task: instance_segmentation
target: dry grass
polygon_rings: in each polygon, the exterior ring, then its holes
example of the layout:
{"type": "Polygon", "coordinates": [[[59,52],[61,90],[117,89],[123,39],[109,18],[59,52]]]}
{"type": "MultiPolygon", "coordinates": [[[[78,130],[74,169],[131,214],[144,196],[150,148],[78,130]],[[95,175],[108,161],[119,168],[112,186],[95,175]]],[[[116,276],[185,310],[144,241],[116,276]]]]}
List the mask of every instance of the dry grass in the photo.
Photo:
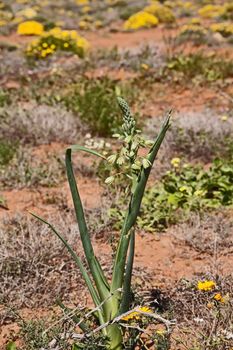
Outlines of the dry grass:
{"type": "MultiPolygon", "coordinates": [[[[43,305],[44,306],[53,304],[58,296],[63,297],[68,301],[70,296],[77,291],[80,293],[79,298],[84,298],[81,277],[71,259],[61,243],[46,226],[33,219],[18,215],[14,218],[9,219],[5,219],[0,228],[0,284],[0,294],[3,301],[19,307],[25,306],[30,307],[43,305]]],[[[77,226],[72,219],[70,215],[66,214],[66,217],[62,216],[56,218],[57,226],[72,246],[76,248],[78,254],[82,256],[78,234],[77,226]]]]}
{"type": "Polygon", "coordinates": [[[172,297],[173,309],[173,313],[177,320],[177,326],[173,333],[174,349],[191,350],[228,350],[232,349],[233,343],[233,305],[232,301],[233,295],[233,276],[224,277],[216,276],[201,276],[207,279],[214,279],[217,285],[216,290],[208,292],[198,291],[196,286],[197,284],[197,279],[190,281],[184,280],[180,282],[176,288],[174,288],[172,297]],[[215,293],[221,293],[222,296],[225,296],[225,302],[223,303],[217,302],[214,298],[215,293]]]}
{"type": "Polygon", "coordinates": [[[191,215],[188,221],[175,226],[171,230],[177,239],[192,247],[199,252],[206,253],[212,255],[216,254],[216,250],[223,253],[226,251],[231,252],[233,248],[233,220],[230,211],[225,210],[211,213],[206,213],[202,215],[196,213],[191,215]]]}
{"type": "Polygon", "coordinates": [[[46,144],[53,141],[70,143],[74,142],[80,137],[81,125],[78,118],[73,116],[73,114],[60,107],[59,108],[46,105],[37,105],[34,101],[29,104],[15,106],[11,106],[6,109],[0,110],[1,121],[0,122],[0,137],[4,139],[8,139],[21,142],[22,143],[29,143],[35,145],[46,144]]]}

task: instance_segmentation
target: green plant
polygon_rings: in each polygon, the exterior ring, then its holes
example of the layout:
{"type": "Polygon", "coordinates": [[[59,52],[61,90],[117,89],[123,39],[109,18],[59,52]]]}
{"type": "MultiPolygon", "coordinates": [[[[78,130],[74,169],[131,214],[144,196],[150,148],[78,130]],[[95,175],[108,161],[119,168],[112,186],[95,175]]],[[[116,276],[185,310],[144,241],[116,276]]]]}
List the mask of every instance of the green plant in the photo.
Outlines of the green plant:
{"type": "Polygon", "coordinates": [[[4,140],[0,140],[0,167],[3,166],[7,165],[10,162],[14,155],[16,150],[16,146],[12,145],[12,143],[10,143],[4,140]]]}
{"type": "Polygon", "coordinates": [[[164,69],[163,73],[166,77],[167,73],[169,76],[169,71],[174,73],[174,77],[178,80],[183,79],[187,80],[199,77],[209,82],[219,80],[223,80],[229,78],[233,76],[233,65],[232,61],[220,59],[216,57],[210,56],[205,56],[201,53],[194,53],[196,54],[182,55],[182,54],[175,56],[168,60],[167,65],[164,69]]]}
{"type": "MultiPolygon", "coordinates": [[[[186,219],[189,215],[190,211],[201,212],[218,208],[222,206],[227,207],[233,205],[233,164],[232,160],[228,161],[215,160],[208,170],[203,170],[202,166],[198,165],[194,166],[187,164],[175,167],[164,175],[160,181],[146,191],[142,203],[140,214],[138,218],[138,224],[141,229],[148,231],[162,230],[169,225],[186,219]]],[[[125,205],[121,201],[118,207],[110,209],[110,217],[118,228],[118,221],[124,214],[121,208],[125,205]]],[[[174,162],[175,165],[180,164],[174,162]]]]}
{"type": "MultiPolygon", "coordinates": [[[[76,215],[85,256],[91,273],[89,274],[82,262],[67,242],[54,226],[49,223],[35,214],[32,215],[48,225],[51,229],[64,244],[70,253],[81,272],[93,301],[95,305],[94,312],[100,326],[95,332],[99,329],[108,340],[107,348],[113,350],[121,350],[123,340],[120,322],[125,313],[130,314],[131,296],[131,281],[134,255],[135,235],[134,228],[149,175],[156,156],[162,143],[169,126],[170,114],[167,117],[155,141],[149,151],[146,157],[138,158],[138,152],[142,141],[138,142],[139,138],[139,132],[136,128],[136,123],[127,104],[122,98],[118,98],[118,102],[123,114],[123,122],[121,135],[117,136],[124,141],[123,150],[119,156],[113,155],[114,159],[107,159],[113,162],[117,162],[121,157],[128,165],[128,173],[123,174],[131,178],[131,184],[129,194],[130,197],[128,209],[125,216],[113,264],[112,277],[111,282],[107,280],[102,268],[94,252],[86,222],[83,209],[76,182],[72,164],[72,152],[77,151],[84,151],[102,158],[105,158],[95,151],[76,145],[69,147],[66,151],[66,169],[76,215]]],[[[149,314],[149,312],[145,312],[137,308],[136,313],[149,314]]],[[[110,183],[112,179],[107,179],[106,182],[110,183]]],[[[81,348],[77,343],[76,348],[81,348]]],[[[113,179],[116,174],[114,172],[113,179]]]]}
{"type": "Polygon", "coordinates": [[[9,342],[6,346],[6,350],[16,350],[17,348],[15,343],[13,342],[9,342]]]}
{"type": "Polygon", "coordinates": [[[10,103],[10,98],[9,96],[4,90],[0,89],[0,107],[4,107],[5,105],[10,103]]]}
{"type": "Polygon", "coordinates": [[[121,121],[117,112],[118,105],[117,107],[116,97],[120,92],[127,96],[128,100],[132,101],[137,93],[137,89],[131,89],[128,84],[123,85],[107,77],[96,79],[91,79],[85,78],[75,85],[73,92],[69,92],[68,96],[64,98],[65,105],[70,109],[77,113],[82,121],[86,123],[92,132],[100,136],[110,136],[114,132],[120,129],[121,121]]]}
{"type": "Polygon", "coordinates": [[[140,227],[150,230],[159,229],[165,227],[169,224],[174,223],[185,218],[190,211],[194,211],[199,212],[205,210],[218,208],[222,206],[229,206],[233,204],[233,188],[232,184],[233,178],[233,162],[221,161],[217,160],[212,165],[209,170],[205,170],[200,166],[184,165],[183,167],[169,171],[163,178],[160,184],[151,188],[146,192],[142,206],[141,215],[138,222],[140,227]],[[153,217],[151,214],[151,205],[153,208],[153,217]]]}
{"type": "MultiPolygon", "coordinates": [[[[41,36],[38,40],[34,40],[27,48],[25,53],[28,58],[32,58],[43,59],[54,54],[55,52],[60,51],[71,52],[83,58],[85,54],[89,47],[89,43],[82,37],[80,37],[76,31],[61,30],[60,28],[53,28],[47,32],[43,32],[41,36]]],[[[26,31],[33,29],[34,25],[34,22],[29,21],[21,24],[27,24],[26,31]]]]}
{"type": "Polygon", "coordinates": [[[60,327],[53,327],[50,331],[46,331],[46,324],[44,320],[34,320],[26,322],[21,319],[20,323],[19,321],[21,335],[24,341],[24,350],[38,350],[50,347],[50,342],[52,341],[60,348],[64,349],[68,349],[66,340],[61,338],[62,330],[60,327]]]}

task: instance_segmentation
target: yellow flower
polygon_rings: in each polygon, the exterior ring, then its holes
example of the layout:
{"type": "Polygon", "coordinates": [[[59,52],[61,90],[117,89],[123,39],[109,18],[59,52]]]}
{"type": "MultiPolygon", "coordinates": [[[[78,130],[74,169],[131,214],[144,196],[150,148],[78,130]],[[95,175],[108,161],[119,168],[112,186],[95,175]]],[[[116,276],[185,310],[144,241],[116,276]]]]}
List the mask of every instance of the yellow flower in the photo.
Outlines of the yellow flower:
{"type": "Polygon", "coordinates": [[[83,20],[82,19],[79,23],[79,28],[82,30],[88,29],[89,26],[87,22],[83,20]]]}
{"type": "Polygon", "coordinates": [[[89,6],[84,6],[81,10],[82,13],[87,13],[91,12],[91,7],[89,6]]]}
{"type": "Polygon", "coordinates": [[[231,23],[224,22],[222,23],[215,23],[210,26],[210,28],[213,32],[217,32],[221,33],[224,37],[227,37],[233,35],[233,24],[231,23]]]}
{"type": "Polygon", "coordinates": [[[189,188],[186,186],[181,186],[179,189],[180,192],[188,192],[189,188]]]}
{"type": "Polygon", "coordinates": [[[147,64],[143,63],[142,62],[141,67],[142,69],[147,70],[149,69],[149,66],[147,64]]]}
{"type": "Polygon", "coordinates": [[[94,26],[97,28],[102,28],[103,26],[103,22],[99,20],[97,20],[94,22],[94,26]]]}
{"type": "Polygon", "coordinates": [[[220,5],[215,5],[209,4],[207,5],[206,5],[200,9],[199,10],[198,12],[201,17],[208,18],[213,18],[218,17],[224,14],[225,13],[225,9],[224,6],[220,5]]]}
{"type": "Polygon", "coordinates": [[[64,45],[65,48],[68,48],[69,47],[69,43],[65,42],[64,45]]]}
{"type": "Polygon", "coordinates": [[[47,56],[47,52],[46,51],[48,50],[42,50],[41,53],[41,57],[44,58],[47,56]]]}
{"type": "Polygon", "coordinates": [[[196,190],[194,193],[195,196],[202,196],[207,193],[206,192],[205,190],[196,190]]]}
{"type": "Polygon", "coordinates": [[[76,4],[79,5],[87,5],[89,2],[89,0],[76,0],[76,4]]]}
{"type": "Polygon", "coordinates": [[[218,293],[214,295],[214,299],[217,301],[219,301],[221,303],[225,303],[225,298],[223,297],[222,296],[220,293],[218,293]]]}
{"type": "Polygon", "coordinates": [[[127,30],[135,30],[141,28],[150,28],[158,25],[159,21],[158,22],[158,18],[151,14],[144,11],[141,11],[137,13],[129,17],[129,18],[124,24],[124,29],[127,30]]]}
{"type": "MultiPolygon", "coordinates": [[[[131,312],[131,313],[127,315],[122,317],[122,320],[126,321],[130,320],[135,319],[137,320],[141,318],[142,314],[141,313],[137,311],[135,311],[131,312]]],[[[145,313],[152,313],[152,310],[150,308],[146,307],[139,307],[139,309],[138,310],[145,313]]]]}
{"type": "Polygon", "coordinates": [[[45,41],[42,45],[43,48],[47,48],[48,46],[48,45],[45,41]]]}
{"type": "Polygon", "coordinates": [[[197,288],[198,290],[205,291],[210,291],[216,288],[216,283],[214,281],[210,280],[207,280],[203,281],[198,281],[197,288]]]}
{"type": "Polygon", "coordinates": [[[17,33],[20,35],[40,35],[43,33],[44,29],[43,25],[40,23],[36,21],[26,21],[24,22],[19,24],[17,29],[17,33]]]}
{"type": "Polygon", "coordinates": [[[222,116],[221,117],[222,122],[223,121],[227,121],[228,120],[228,116],[224,115],[222,116]]]}
{"type": "Polygon", "coordinates": [[[84,50],[84,51],[88,51],[88,50],[90,46],[88,41],[84,38],[80,36],[78,40],[76,41],[76,45],[84,50]]]}
{"type": "Polygon", "coordinates": [[[16,15],[21,17],[21,16],[26,18],[29,19],[33,18],[37,16],[37,13],[35,9],[31,8],[25,8],[25,9],[18,12],[17,13],[16,15]]]}
{"type": "Polygon", "coordinates": [[[158,335],[164,337],[164,336],[166,333],[166,331],[164,330],[157,330],[156,333],[158,335]]]}
{"type": "Polygon", "coordinates": [[[176,157],[177,158],[173,158],[171,161],[171,165],[174,165],[172,166],[176,168],[179,167],[181,160],[180,158],[176,157]]]}
{"type": "Polygon", "coordinates": [[[8,22],[4,20],[0,20],[0,26],[5,26],[7,23],[8,22]]]}
{"type": "Polygon", "coordinates": [[[175,21],[175,17],[172,11],[166,6],[162,5],[159,3],[154,3],[156,4],[152,4],[144,8],[143,11],[147,12],[157,17],[160,23],[171,23],[175,21]]]}

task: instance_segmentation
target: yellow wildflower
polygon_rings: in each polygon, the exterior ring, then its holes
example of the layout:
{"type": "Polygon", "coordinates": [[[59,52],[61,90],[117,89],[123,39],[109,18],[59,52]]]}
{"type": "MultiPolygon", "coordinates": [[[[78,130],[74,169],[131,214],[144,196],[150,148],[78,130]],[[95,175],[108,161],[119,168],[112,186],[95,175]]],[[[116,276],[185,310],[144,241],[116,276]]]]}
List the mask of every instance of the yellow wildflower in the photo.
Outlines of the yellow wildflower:
{"type": "Polygon", "coordinates": [[[219,301],[221,303],[225,303],[225,298],[223,297],[222,296],[220,293],[218,293],[214,295],[214,299],[217,301],[219,301]]]}
{"type": "Polygon", "coordinates": [[[159,3],[155,3],[144,8],[143,11],[147,12],[157,17],[160,23],[171,23],[175,21],[175,17],[172,11],[166,6],[162,5],[159,3]]]}
{"type": "Polygon", "coordinates": [[[94,26],[97,28],[102,28],[103,26],[103,22],[99,20],[97,20],[94,22],[94,26]]]}
{"type": "Polygon", "coordinates": [[[173,158],[171,161],[171,165],[174,165],[172,166],[176,168],[179,167],[181,160],[180,158],[176,157],[177,158],[173,158]]]}
{"type": "Polygon", "coordinates": [[[222,23],[215,23],[210,26],[210,28],[213,32],[217,32],[222,34],[225,38],[226,37],[233,35],[233,25],[232,23],[228,23],[224,22],[222,23]]]}
{"type": "Polygon", "coordinates": [[[144,11],[141,11],[137,13],[129,17],[129,18],[124,24],[124,29],[127,30],[135,30],[141,28],[150,28],[158,25],[159,21],[158,18],[151,14],[144,11]]]}
{"type": "Polygon", "coordinates": [[[81,30],[85,30],[88,29],[89,25],[86,21],[82,20],[79,22],[79,27],[81,30]]]}
{"type": "Polygon", "coordinates": [[[167,333],[166,332],[165,330],[156,330],[156,334],[160,336],[165,337],[163,336],[167,333]]]}
{"type": "Polygon", "coordinates": [[[81,10],[82,13],[87,13],[91,12],[91,7],[89,6],[84,6],[81,10]]]}
{"type": "Polygon", "coordinates": [[[142,63],[141,66],[142,69],[147,70],[149,69],[149,65],[148,65],[144,63],[142,63]]]}
{"type": "MultiPolygon", "coordinates": [[[[135,311],[131,312],[131,313],[127,315],[122,317],[122,320],[126,321],[130,320],[135,319],[137,320],[141,318],[142,314],[141,313],[137,311],[135,311]]],[[[144,313],[152,313],[152,310],[150,308],[146,307],[139,307],[139,309],[138,310],[144,313]]]]}
{"type": "Polygon", "coordinates": [[[76,4],[79,5],[85,5],[89,4],[89,0],[76,0],[76,4]]]}
{"type": "Polygon", "coordinates": [[[40,23],[36,21],[26,21],[24,22],[19,24],[17,29],[17,33],[20,35],[40,35],[43,33],[44,29],[43,25],[40,23]]]}
{"type": "Polygon", "coordinates": [[[223,115],[222,117],[221,115],[221,120],[223,121],[227,121],[228,120],[228,116],[227,115],[223,115]]]}
{"type": "Polygon", "coordinates": [[[0,20],[0,26],[5,26],[7,23],[8,22],[4,20],[0,20]]]}
{"type": "Polygon", "coordinates": [[[37,13],[35,9],[31,8],[25,8],[25,9],[18,12],[17,13],[16,15],[22,17],[24,17],[28,19],[31,19],[37,16],[37,13]]]}
{"type": "Polygon", "coordinates": [[[76,42],[76,44],[78,47],[83,48],[84,51],[88,51],[88,50],[90,46],[88,41],[84,38],[80,36],[76,42]]]}
{"type": "Polygon", "coordinates": [[[180,192],[188,192],[189,189],[188,186],[181,186],[179,189],[180,192]]]}
{"type": "Polygon", "coordinates": [[[68,48],[69,47],[69,43],[65,42],[64,45],[65,48],[68,48]]]}
{"type": "Polygon", "coordinates": [[[224,14],[225,10],[224,6],[220,5],[215,5],[210,4],[206,5],[200,9],[199,10],[198,12],[201,17],[208,18],[213,18],[218,17],[224,14]]]}
{"type": "Polygon", "coordinates": [[[210,280],[207,280],[203,281],[198,281],[197,288],[198,290],[205,291],[210,291],[216,288],[216,283],[214,281],[210,280]]]}

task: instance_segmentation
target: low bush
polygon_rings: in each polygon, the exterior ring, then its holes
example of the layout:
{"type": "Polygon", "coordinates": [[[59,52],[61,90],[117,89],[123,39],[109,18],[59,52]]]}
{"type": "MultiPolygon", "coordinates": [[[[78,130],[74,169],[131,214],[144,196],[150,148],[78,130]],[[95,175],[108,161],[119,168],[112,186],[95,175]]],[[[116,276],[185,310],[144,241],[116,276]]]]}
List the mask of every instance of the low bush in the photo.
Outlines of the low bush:
{"type": "Polygon", "coordinates": [[[163,76],[174,74],[173,78],[177,80],[188,80],[193,79],[198,77],[202,80],[210,82],[220,80],[224,80],[233,76],[233,64],[232,60],[226,60],[211,56],[206,56],[201,53],[194,53],[196,54],[182,55],[182,54],[175,56],[168,60],[167,64],[163,72],[163,76]]]}
{"type": "MultiPolygon", "coordinates": [[[[162,230],[170,225],[180,221],[184,221],[192,211],[199,212],[216,209],[222,207],[230,207],[233,203],[233,161],[226,161],[216,160],[208,169],[204,170],[202,166],[198,165],[194,166],[189,164],[180,165],[180,159],[175,157],[172,161],[173,165],[173,169],[167,172],[156,185],[147,190],[144,197],[138,221],[139,228],[148,231],[162,230]]],[[[110,216],[116,224],[123,213],[119,208],[122,208],[122,201],[118,208],[110,210],[110,216]]]]}
{"type": "Polygon", "coordinates": [[[85,123],[86,123],[92,133],[101,136],[110,136],[115,132],[119,130],[121,125],[121,119],[118,114],[118,108],[116,100],[116,94],[123,93],[131,103],[137,96],[138,92],[137,88],[131,89],[131,84],[127,83],[123,84],[107,77],[95,79],[84,78],[79,83],[75,84],[63,100],[67,108],[77,113],[80,119],[85,123]]]}

